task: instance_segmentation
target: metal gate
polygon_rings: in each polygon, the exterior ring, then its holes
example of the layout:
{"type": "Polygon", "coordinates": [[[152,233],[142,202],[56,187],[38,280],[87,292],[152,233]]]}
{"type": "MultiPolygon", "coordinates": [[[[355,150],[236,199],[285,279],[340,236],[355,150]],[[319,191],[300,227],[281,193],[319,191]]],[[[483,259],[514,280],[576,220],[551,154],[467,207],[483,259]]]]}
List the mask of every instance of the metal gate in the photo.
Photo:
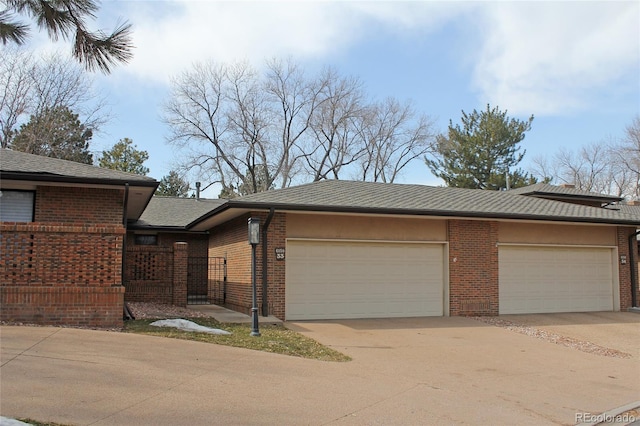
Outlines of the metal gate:
{"type": "Polygon", "coordinates": [[[224,304],[226,300],[226,284],[227,280],[226,261],[226,257],[188,257],[188,266],[187,295],[188,304],[224,304]]]}

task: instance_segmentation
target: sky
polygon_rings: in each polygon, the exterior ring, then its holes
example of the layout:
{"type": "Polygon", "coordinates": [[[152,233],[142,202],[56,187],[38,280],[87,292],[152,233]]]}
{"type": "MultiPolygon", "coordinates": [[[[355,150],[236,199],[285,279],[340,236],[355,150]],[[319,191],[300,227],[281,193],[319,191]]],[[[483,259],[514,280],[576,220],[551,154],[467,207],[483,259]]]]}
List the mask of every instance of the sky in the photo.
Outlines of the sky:
{"type": "MultiPolygon", "coordinates": [[[[149,154],[150,175],[158,180],[173,168],[181,153],[165,142],[169,131],[161,120],[161,105],[168,97],[171,78],[189,69],[196,62],[210,60],[221,62],[247,61],[259,69],[268,58],[291,58],[310,71],[326,66],[334,67],[343,75],[354,75],[362,80],[368,93],[377,100],[390,96],[413,102],[416,110],[433,118],[436,132],[445,132],[450,120],[459,124],[462,111],[482,110],[489,104],[508,111],[508,116],[524,120],[534,114],[532,129],[521,144],[527,155],[519,166],[527,170],[535,158],[556,153],[561,147],[576,151],[585,145],[623,137],[624,130],[640,112],[640,2],[474,1],[293,1],[271,2],[266,1],[146,0],[128,1],[104,0],[95,26],[108,30],[124,19],[133,23],[134,59],[107,76],[95,75],[96,87],[108,96],[113,119],[93,140],[93,148],[99,151],[126,137],[149,154]]],[[[430,173],[424,162],[417,159],[396,182],[436,185],[444,184],[430,173]]],[[[217,197],[214,187],[204,196],[217,197]]],[[[59,43],[58,49],[68,50],[72,47],[59,43]]]]}

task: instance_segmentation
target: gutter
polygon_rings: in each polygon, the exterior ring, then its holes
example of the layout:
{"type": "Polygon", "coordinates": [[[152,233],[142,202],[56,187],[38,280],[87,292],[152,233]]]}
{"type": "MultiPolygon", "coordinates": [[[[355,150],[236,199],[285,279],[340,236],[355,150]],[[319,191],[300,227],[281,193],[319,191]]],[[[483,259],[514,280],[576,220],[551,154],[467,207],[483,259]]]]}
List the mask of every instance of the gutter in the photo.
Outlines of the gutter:
{"type": "Polygon", "coordinates": [[[120,186],[124,184],[126,185],[132,182],[134,186],[156,188],[160,183],[152,179],[137,180],[133,181],[123,179],[103,178],[79,177],[55,175],[56,174],[38,174],[17,172],[8,172],[0,172],[0,179],[5,180],[15,180],[41,182],[73,183],[82,184],[96,184],[120,186]]]}
{"type": "Polygon", "coordinates": [[[265,317],[269,315],[268,304],[268,285],[267,281],[268,277],[267,271],[268,265],[268,242],[267,240],[268,228],[272,220],[275,213],[275,208],[271,207],[263,227],[262,228],[262,307],[261,305],[262,315],[265,317]]]}
{"type": "Polygon", "coordinates": [[[629,247],[630,268],[631,276],[631,295],[632,307],[638,307],[637,295],[638,285],[638,272],[637,259],[635,259],[634,254],[636,252],[637,242],[637,237],[640,233],[640,231],[636,231],[636,232],[630,235],[628,239],[629,247]]]}

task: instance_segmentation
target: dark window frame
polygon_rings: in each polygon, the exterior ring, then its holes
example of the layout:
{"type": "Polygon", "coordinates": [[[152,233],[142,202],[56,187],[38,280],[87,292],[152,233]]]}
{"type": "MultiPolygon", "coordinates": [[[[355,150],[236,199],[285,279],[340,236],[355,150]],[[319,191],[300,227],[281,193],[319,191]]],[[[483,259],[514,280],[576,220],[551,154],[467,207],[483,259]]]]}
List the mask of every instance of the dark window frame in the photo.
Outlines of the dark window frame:
{"type": "MultiPolygon", "coordinates": [[[[0,190],[3,194],[9,192],[26,193],[30,193],[34,196],[32,197],[31,214],[31,218],[29,222],[17,222],[20,223],[31,223],[35,222],[36,204],[36,195],[37,191],[35,190],[28,190],[10,189],[6,189],[2,188],[0,190]]],[[[0,216],[0,222],[4,222],[4,221],[0,216]]],[[[0,203],[2,203],[2,197],[0,197],[0,203]]]]}
{"type": "Polygon", "coordinates": [[[137,245],[153,245],[157,246],[158,244],[158,238],[157,234],[135,234],[134,237],[134,244],[137,245]]]}

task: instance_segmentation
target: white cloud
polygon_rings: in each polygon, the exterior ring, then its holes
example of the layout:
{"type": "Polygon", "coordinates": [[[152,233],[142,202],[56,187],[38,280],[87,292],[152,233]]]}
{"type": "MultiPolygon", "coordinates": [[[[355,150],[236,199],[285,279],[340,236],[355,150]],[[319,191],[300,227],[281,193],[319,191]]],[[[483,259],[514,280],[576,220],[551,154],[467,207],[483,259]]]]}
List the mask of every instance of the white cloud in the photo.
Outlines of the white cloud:
{"type": "MultiPolygon", "coordinates": [[[[131,87],[131,79],[164,86],[171,76],[189,68],[195,62],[210,59],[227,62],[247,60],[257,66],[269,57],[289,57],[329,64],[338,55],[357,55],[372,40],[379,41],[381,35],[420,45],[424,39],[448,31],[449,42],[453,40],[451,56],[471,72],[471,81],[465,83],[476,93],[479,106],[487,101],[514,114],[558,115],[569,114],[597,106],[596,99],[612,90],[620,94],[629,93],[629,76],[637,75],[640,65],[640,2],[542,2],[314,1],[131,1],[102,2],[101,21],[109,29],[120,15],[134,24],[134,59],[128,66],[116,68],[108,83],[115,86],[131,87]]],[[[425,67],[451,67],[447,57],[440,63],[424,63],[425,67]]]]}
{"type": "Polygon", "coordinates": [[[573,112],[587,107],[595,97],[596,92],[600,92],[625,75],[638,72],[640,61],[640,2],[537,2],[531,3],[499,2],[486,5],[480,31],[486,34],[474,68],[474,83],[482,99],[508,109],[513,113],[560,114],[573,112]]]}
{"type": "MultiPolygon", "coordinates": [[[[206,1],[156,2],[115,2],[123,9],[119,13],[134,23],[135,57],[125,71],[145,79],[163,83],[195,62],[207,59],[230,62],[242,60],[258,63],[269,57],[293,57],[299,60],[318,60],[345,53],[369,34],[383,27],[394,33],[428,29],[438,26],[461,7],[458,3],[451,4],[420,2],[303,1],[257,2],[206,1]]],[[[103,6],[114,6],[105,2],[103,6]]]]}
{"type": "Polygon", "coordinates": [[[163,81],[188,67],[194,62],[209,59],[220,61],[235,61],[239,60],[260,61],[273,56],[313,57],[325,55],[329,49],[336,49],[349,46],[358,26],[349,26],[351,11],[339,4],[323,3],[206,2],[192,1],[173,4],[172,13],[147,19],[148,9],[155,5],[147,3],[137,4],[130,18],[135,23],[135,57],[127,70],[145,78],[163,81]]]}

